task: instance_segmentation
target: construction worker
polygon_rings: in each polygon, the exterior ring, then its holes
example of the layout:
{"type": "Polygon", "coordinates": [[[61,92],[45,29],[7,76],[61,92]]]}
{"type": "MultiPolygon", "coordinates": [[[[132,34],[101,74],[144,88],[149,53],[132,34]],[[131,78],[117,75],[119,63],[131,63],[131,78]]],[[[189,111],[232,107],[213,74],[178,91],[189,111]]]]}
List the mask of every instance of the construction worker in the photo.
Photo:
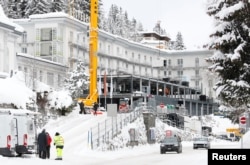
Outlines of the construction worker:
{"type": "Polygon", "coordinates": [[[62,156],[64,144],[64,140],[62,136],[61,137],[60,133],[56,132],[55,135],[54,140],[54,144],[56,147],[57,156],[56,160],[62,160],[62,156]]]}
{"type": "Polygon", "coordinates": [[[95,115],[97,115],[97,112],[99,105],[95,102],[93,106],[94,114],[95,115]]]}

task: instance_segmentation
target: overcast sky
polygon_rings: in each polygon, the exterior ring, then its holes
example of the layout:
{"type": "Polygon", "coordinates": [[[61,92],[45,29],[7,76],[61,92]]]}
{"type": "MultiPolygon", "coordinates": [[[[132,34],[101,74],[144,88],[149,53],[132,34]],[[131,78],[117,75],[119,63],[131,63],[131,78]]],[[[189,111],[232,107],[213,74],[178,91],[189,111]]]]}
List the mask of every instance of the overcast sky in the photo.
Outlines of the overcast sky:
{"type": "Polygon", "coordinates": [[[174,39],[175,41],[177,32],[180,31],[182,34],[184,42],[187,48],[191,49],[195,47],[200,45],[208,40],[211,33],[212,25],[212,19],[206,14],[205,5],[206,0],[156,0],[152,1],[140,0],[102,0],[104,9],[106,13],[109,11],[111,5],[115,3],[118,7],[122,7],[125,12],[126,10],[130,19],[134,18],[141,22],[145,30],[152,30],[158,20],[161,21],[161,25],[166,31],[173,41],[174,39]]]}

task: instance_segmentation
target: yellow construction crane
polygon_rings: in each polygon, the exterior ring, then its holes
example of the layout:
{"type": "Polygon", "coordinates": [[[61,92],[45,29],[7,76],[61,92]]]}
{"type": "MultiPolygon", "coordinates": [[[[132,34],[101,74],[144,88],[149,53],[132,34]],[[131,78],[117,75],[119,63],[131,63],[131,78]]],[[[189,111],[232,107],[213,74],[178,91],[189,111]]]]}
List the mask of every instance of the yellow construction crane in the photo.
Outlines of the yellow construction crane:
{"type": "Polygon", "coordinates": [[[97,82],[97,72],[98,60],[97,56],[98,44],[98,0],[90,0],[90,26],[89,31],[90,29],[89,40],[89,74],[90,78],[89,89],[89,93],[87,97],[85,98],[79,98],[78,101],[82,101],[85,105],[86,106],[92,107],[95,102],[97,102],[98,97],[97,82]]]}

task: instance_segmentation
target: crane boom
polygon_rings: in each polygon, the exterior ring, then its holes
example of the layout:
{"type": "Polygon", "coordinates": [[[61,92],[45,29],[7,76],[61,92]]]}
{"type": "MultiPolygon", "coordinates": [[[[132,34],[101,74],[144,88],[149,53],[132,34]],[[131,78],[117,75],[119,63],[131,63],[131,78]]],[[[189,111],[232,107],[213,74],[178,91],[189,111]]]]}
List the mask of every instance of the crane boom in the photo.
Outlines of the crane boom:
{"type": "Polygon", "coordinates": [[[98,97],[97,86],[97,72],[98,60],[97,56],[98,44],[98,0],[90,0],[90,28],[89,49],[89,73],[90,79],[89,88],[89,92],[88,96],[84,99],[80,99],[77,101],[83,101],[86,107],[87,106],[93,106],[93,102],[97,102],[98,97]]]}

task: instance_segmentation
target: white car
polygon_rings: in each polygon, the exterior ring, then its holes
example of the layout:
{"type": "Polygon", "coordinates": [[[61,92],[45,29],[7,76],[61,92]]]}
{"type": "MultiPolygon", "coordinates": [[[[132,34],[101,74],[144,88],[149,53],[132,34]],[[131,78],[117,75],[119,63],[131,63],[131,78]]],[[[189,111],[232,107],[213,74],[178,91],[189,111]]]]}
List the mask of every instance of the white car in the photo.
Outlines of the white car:
{"type": "Polygon", "coordinates": [[[194,138],[193,141],[193,149],[203,148],[208,149],[210,149],[210,139],[207,137],[196,137],[198,138],[194,138]]]}

